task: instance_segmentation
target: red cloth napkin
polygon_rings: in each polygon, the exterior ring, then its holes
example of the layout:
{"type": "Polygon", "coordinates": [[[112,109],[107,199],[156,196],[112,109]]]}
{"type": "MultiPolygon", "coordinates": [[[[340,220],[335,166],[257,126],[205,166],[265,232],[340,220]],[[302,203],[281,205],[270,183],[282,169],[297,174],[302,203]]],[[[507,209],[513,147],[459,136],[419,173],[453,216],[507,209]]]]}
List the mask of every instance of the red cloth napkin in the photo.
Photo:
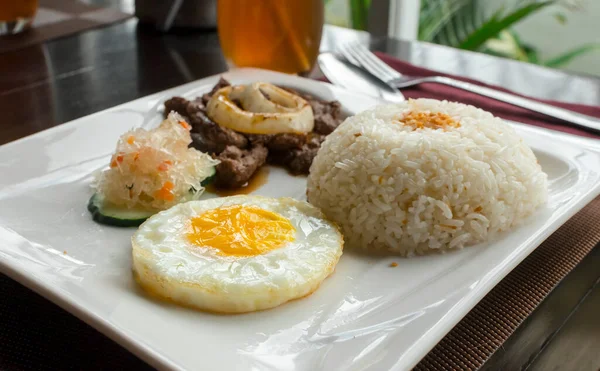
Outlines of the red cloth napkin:
{"type": "MultiPolygon", "coordinates": [[[[481,108],[498,116],[506,119],[587,137],[600,139],[600,135],[573,126],[560,120],[551,118],[528,110],[449,86],[431,83],[424,83],[409,88],[405,88],[401,90],[406,98],[430,98],[442,100],[446,99],[472,105],[481,108]]],[[[519,95],[501,87],[490,85],[471,79],[441,73],[416,66],[386,54],[378,52],[377,54],[382,60],[400,73],[411,76],[445,76],[506,92],[519,95]]],[[[566,103],[548,100],[535,99],[535,100],[591,116],[600,118],[600,107],[566,103]]]]}

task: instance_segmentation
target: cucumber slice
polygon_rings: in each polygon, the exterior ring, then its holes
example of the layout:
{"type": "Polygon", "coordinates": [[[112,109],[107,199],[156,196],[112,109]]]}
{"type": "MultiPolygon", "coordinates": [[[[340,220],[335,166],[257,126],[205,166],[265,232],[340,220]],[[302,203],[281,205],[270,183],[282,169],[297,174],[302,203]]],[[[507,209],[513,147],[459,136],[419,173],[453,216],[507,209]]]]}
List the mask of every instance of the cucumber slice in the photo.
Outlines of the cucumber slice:
{"type": "Polygon", "coordinates": [[[94,221],[103,224],[121,227],[131,227],[138,226],[155,213],[143,210],[126,209],[104,203],[103,197],[95,193],[90,199],[87,207],[92,215],[94,221]]]}
{"type": "MultiPolygon", "coordinates": [[[[205,187],[210,184],[215,180],[216,176],[216,167],[211,167],[210,171],[210,175],[208,175],[205,179],[201,181],[200,185],[201,187],[205,187]]],[[[191,186],[193,187],[190,188],[190,193],[195,194],[197,191],[196,187],[191,186]]]]}
{"type": "Polygon", "coordinates": [[[200,185],[203,187],[205,187],[209,184],[213,182],[216,176],[216,167],[211,167],[211,171],[210,175],[203,180],[200,185]]]}

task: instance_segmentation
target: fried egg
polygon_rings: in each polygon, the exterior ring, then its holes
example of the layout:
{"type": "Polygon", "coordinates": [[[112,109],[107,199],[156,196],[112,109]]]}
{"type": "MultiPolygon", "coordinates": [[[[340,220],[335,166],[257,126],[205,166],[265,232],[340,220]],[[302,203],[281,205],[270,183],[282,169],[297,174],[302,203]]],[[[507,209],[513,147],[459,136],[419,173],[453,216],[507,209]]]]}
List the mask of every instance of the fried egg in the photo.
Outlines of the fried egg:
{"type": "Polygon", "coordinates": [[[303,297],[315,291],[324,279],[332,273],[342,253],[343,237],[334,224],[326,220],[319,209],[305,202],[289,198],[274,198],[241,195],[183,203],[154,215],[141,225],[132,238],[133,271],[136,281],[147,291],[155,296],[183,305],[207,311],[223,313],[242,313],[272,308],[291,300],[303,297]]]}

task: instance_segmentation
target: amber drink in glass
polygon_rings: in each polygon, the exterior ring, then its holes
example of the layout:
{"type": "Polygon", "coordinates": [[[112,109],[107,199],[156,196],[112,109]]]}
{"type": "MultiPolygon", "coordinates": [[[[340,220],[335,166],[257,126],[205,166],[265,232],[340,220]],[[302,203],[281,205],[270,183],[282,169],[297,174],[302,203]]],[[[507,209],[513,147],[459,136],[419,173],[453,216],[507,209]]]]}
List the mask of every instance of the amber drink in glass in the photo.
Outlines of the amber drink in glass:
{"type": "Polygon", "coordinates": [[[0,35],[16,34],[26,30],[30,27],[38,7],[38,0],[0,0],[0,35]]]}
{"type": "Polygon", "coordinates": [[[324,19],[324,5],[323,0],[218,0],[217,16],[218,20],[218,30],[221,46],[226,59],[230,66],[243,67],[255,67],[290,73],[306,74],[310,71],[318,55],[324,19]]]}

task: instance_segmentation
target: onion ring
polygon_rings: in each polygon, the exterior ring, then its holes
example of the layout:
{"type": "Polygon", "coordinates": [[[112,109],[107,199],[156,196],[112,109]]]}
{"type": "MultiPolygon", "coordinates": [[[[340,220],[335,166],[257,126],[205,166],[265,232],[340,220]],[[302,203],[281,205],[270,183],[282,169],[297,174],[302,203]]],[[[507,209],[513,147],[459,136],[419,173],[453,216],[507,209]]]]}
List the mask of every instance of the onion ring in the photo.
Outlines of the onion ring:
{"type": "Polygon", "coordinates": [[[218,124],[239,132],[254,134],[301,133],[311,132],[314,126],[314,118],[312,109],[309,103],[300,97],[285,90],[268,83],[260,82],[249,85],[229,86],[221,89],[214,93],[207,105],[207,115],[218,124]],[[240,101],[241,108],[233,101],[240,101]]]}

